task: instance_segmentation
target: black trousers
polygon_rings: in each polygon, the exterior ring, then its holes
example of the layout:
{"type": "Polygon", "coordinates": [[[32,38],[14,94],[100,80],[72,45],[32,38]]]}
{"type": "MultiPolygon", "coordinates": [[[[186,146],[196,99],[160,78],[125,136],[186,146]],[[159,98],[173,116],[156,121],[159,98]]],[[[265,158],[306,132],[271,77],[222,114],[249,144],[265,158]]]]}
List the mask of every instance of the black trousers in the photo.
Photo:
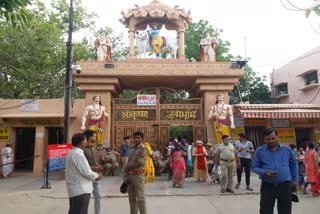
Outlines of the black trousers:
{"type": "Polygon", "coordinates": [[[250,178],[251,162],[252,162],[251,159],[245,158],[240,158],[239,157],[241,166],[238,168],[237,169],[237,179],[238,183],[241,183],[241,179],[243,170],[244,167],[245,175],[246,185],[249,186],[250,186],[250,178]]]}
{"type": "Polygon", "coordinates": [[[68,214],[86,214],[88,213],[88,209],[90,198],[91,193],[86,193],[88,194],[84,194],[69,198],[69,204],[70,206],[68,214]]]}
{"type": "Polygon", "coordinates": [[[260,194],[261,192],[260,205],[260,214],[273,214],[275,202],[276,199],[277,201],[277,209],[279,214],[291,214],[292,208],[292,183],[289,181],[277,184],[273,184],[264,182],[261,183],[261,187],[260,194]]]}

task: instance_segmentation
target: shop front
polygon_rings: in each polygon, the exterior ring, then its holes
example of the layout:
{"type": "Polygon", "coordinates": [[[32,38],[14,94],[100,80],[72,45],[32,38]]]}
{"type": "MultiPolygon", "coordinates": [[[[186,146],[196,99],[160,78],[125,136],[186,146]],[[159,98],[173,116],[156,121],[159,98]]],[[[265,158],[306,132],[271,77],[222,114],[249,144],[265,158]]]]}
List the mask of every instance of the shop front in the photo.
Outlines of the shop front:
{"type": "Polygon", "coordinates": [[[320,105],[302,104],[255,104],[237,104],[235,107],[235,117],[240,117],[244,119],[243,128],[248,137],[249,140],[253,141],[256,147],[263,145],[262,133],[264,128],[273,128],[277,130],[280,142],[288,145],[293,143],[300,147],[308,141],[311,142],[320,143],[320,105]]]}

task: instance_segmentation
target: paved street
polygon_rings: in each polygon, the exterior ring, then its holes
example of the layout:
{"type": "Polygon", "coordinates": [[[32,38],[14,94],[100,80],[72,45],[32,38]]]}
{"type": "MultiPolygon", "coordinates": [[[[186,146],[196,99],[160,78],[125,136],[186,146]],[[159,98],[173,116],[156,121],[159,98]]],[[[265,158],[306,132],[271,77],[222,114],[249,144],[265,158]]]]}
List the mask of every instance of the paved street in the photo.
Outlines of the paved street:
{"type": "MultiPolygon", "coordinates": [[[[257,214],[259,209],[259,182],[258,177],[254,174],[252,181],[253,192],[246,192],[243,185],[235,194],[219,194],[219,185],[216,184],[202,183],[195,182],[191,177],[187,179],[184,189],[171,188],[171,182],[168,182],[165,176],[161,177],[157,177],[157,182],[152,184],[148,184],[146,188],[148,210],[150,214],[171,213],[181,213],[186,214],[201,213],[234,214],[238,213],[257,214]]],[[[51,180],[50,183],[53,189],[45,190],[40,188],[42,185],[42,177],[37,177],[17,175],[8,179],[0,179],[0,201],[1,213],[8,213],[12,214],[19,213],[23,210],[24,214],[44,214],[67,213],[68,207],[68,200],[65,188],[65,182],[62,180],[51,180]]],[[[125,214],[129,213],[129,206],[127,196],[119,193],[119,188],[121,181],[121,177],[106,177],[101,181],[102,203],[103,213],[121,213],[125,214]]],[[[301,202],[294,204],[294,213],[318,214],[319,210],[318,206],[320,198],[314,198],[309,195],[300,195],[301,202]]],[[[93,200],[90,201],[90,213],[93,213],[93,200]]]]}

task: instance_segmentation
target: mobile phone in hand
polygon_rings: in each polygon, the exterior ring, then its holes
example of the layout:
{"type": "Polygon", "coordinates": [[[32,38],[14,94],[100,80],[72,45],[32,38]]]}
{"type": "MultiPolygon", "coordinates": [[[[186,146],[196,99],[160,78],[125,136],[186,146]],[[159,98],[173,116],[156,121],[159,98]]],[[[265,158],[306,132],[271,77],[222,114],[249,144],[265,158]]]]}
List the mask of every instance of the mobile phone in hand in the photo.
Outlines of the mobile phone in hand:
{"type": "Polygon", "coordinates": [[[277,176],[278,175],[278,171],[270,171],[270,175],[273,176],[277,176]]]}

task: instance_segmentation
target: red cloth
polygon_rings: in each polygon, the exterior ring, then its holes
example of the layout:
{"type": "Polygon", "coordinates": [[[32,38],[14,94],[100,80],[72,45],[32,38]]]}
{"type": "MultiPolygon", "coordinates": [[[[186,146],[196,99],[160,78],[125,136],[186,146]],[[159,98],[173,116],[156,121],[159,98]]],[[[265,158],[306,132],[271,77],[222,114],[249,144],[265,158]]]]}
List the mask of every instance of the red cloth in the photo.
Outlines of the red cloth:
{"type": "Polygon", "coordinates": [[[171,160],[173,175],[173,182],[174,184],[183,185],[184,183],[185,178],[185,174],[186,166],[184,158],[181,152],[179,151],[175,151],[172,155],[171,160]]]}
{"type": "MultiPolygon", "coordinates": [[[[203,156],[197,156],[197,167],[198,169],[202,169],[205,170],[206,168],[205,157],[203,156]]],[[[203,146],[202,144],[197,144],[196,147],[196,154],[200,154],[204,155],[204,151],[203,146]]]]}
{"type": "Polygon", "coordinates": [[[88,125],[89,127],[94,125],[98,125],[98,128],[102,128],[103,118],[99,118],[101,119],[90,119],[88,123],[88,125]]]}
{"type": "Polygon", "coordinates": [[[306,152],[305,157],[305,163],[306,167],[305,168],[305,172],[307,177],[307,181],[310,183],[318,183],[319,181],[319,172],[318,167],[314,162],[314,156],[317,155],[317,152],[312,149],[310,149],[306,152]]]}

